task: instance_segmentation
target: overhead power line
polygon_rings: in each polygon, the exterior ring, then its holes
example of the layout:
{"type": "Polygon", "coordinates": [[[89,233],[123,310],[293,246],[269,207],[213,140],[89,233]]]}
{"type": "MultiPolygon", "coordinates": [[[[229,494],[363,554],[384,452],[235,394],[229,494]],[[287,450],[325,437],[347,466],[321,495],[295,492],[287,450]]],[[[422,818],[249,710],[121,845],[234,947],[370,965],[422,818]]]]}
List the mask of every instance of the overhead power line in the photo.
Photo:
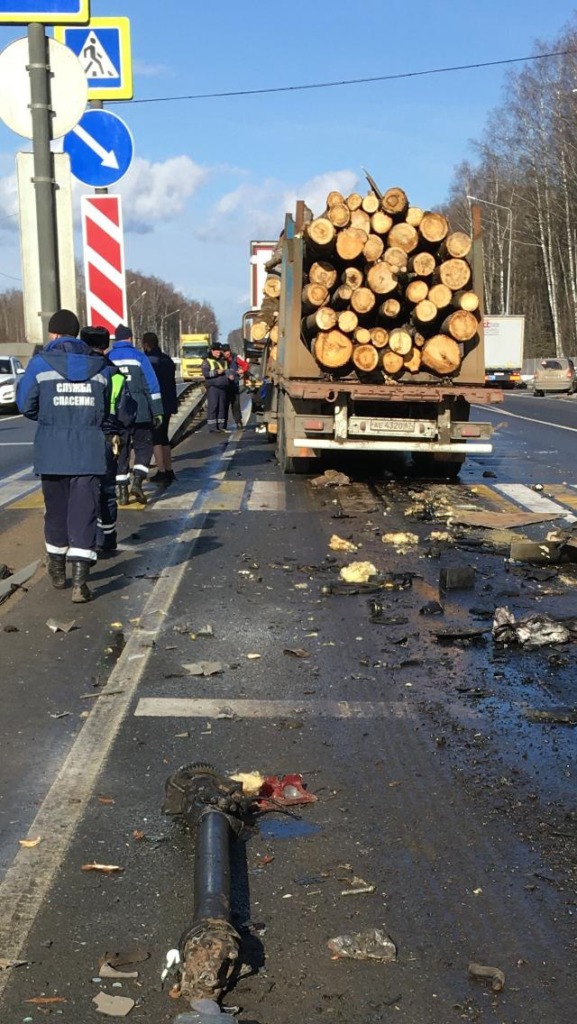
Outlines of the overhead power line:
{"type": "Polygon", "coordinates": [[[132,103],[147,104],[260,95],[324,89],[407,79],[472,70],[509,65],[577,54],[576,48],[527,56],[428,69],[369,77],[323,82],[253,89],[248,89],[146,98],[133,100],[132,103]]]}

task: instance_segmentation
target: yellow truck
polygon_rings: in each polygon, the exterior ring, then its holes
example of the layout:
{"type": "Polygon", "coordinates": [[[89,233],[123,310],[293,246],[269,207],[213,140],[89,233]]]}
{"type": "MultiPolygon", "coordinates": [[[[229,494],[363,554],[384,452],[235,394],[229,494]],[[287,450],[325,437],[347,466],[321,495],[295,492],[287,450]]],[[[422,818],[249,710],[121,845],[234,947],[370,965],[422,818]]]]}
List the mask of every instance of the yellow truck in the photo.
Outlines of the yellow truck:
{"type": "Polygon", "coordinates": [[[209,354],[212,337],[210,333],[195,333],[191,334],[182,334],[180,340],[181,372],[184,381],[196,381],[202,379],[201,366],[203,361],[209,354]]]}

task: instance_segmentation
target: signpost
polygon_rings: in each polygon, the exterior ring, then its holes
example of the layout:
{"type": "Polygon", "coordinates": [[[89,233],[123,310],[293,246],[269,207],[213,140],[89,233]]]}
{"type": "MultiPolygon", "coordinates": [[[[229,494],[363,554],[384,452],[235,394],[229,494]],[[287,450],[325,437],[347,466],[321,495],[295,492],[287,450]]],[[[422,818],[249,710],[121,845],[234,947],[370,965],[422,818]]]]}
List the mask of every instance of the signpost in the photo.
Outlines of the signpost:
{"type": "Polygon", "coordinates": [[[92,18],[86,27],[70,26],[60,26],[55,29],[55,38],[72,50],[77,56],[87,77],[89,99],[101,101],[112,100],[128,100],[133,98],[133,85],[130,22],[127,17],[92,18]]]}
{"type": "Polygon", "coordinates": [[[90,16],[90,0],[0,0],[0,24],[29,24],[36,23],[52,25],[64,23],[86,24],[90,16]]]}
{"type": "Polygon", "coordinates": [[[94,326],[105,326],[113,335],[118,324],[127,320],[126,285],[121,199],[119,195],[82,196],[82,224],[84,251],[87,313],[87,323],[94,326]]]}
{"type": "MultiPolygon", "coordinates": [[[[61,43],[48,39],[48,56],[50,67],[50,86],[52,138],[59,138],[71,130],[79,121],[86,107],[88,92],[84,71],[77,57],[61,43]]],[[[28,40],[24,37],[13,42],[0,53],[0,116],[10,129],[28,139],[33,139],[33,119],[29,65],[28,40]]]]}
{"type": "Polygon", "coordinates": [[[70,157],[72,174],[86,184],[95,188],[105,188],[119,181],[127,172],[133,159],[134,147],[132,136],[126,124],[120,117],[106,110],[94,109],[86,112],[76,127],[64,139],[63,149],[70,157]]]}

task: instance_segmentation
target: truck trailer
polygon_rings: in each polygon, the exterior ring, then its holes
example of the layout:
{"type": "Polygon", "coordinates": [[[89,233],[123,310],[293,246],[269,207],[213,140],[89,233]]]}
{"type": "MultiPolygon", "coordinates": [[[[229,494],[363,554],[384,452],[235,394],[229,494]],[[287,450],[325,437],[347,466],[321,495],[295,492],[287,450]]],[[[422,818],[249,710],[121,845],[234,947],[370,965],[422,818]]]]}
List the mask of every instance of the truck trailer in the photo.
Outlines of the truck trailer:
{"type": "MultiPolygon", "coordinates": [[[[492,424],[469,419],[471,407],[503,402],[503,391],[486,388],[483,338],[481,221],[478,207],[474,212],[474,233],[470,260],[471,286],[479,297],[474,340],[460,345],[460,364],[455,372],[434,371],[425,365],[415,347],[417,361],[406,358],[399,372],[387,372],[386,367],[398,364],[383,352],[378,353],[379,363],[373,371],[366,372],[349,362],[335,371],[318,364],[319,341],[325,342],[329,332],[320,333],[312,343],[305,330],[311,319],[304,304],[311,260],[316,254],[307,243],[307,226],[312,216],[302,200],[297,203],[295,215],[287,214],[282,240],[281,290],[275,343],[266,345],[262,371],[268,386],[264,415],[269,439],[276,438],[277,458],[284,473],[310,472],[316,459],[340,452],[378,453],[407,452],[424,473],[439,472],[448,477],[456,477],[467,455],[491,453],[492,424]]],[[[418,275],[399,273],[399,290],[406,294],[412,282],[414,294],[422,294],[434,286],[434,275],[420,288],[413,287],[418,275]]],[[[404,332],[417,344],[428,345],[410,323],[404,332]]],[[[360,344],[353,345],[356,364],[366,362],[367,351],[359,352],[360,344]]],[[[340,281],[343,264],[336,258],[324,255],[337,267],[340,281]]],[[[393,331],[381,331],[379,345],[385,335],[393,346],[393,331]]],[[[400,316],[416,321],[406,304],[400,316]]],[[[356,327],[355,338],[365,340],[364,328],[356,327]]],[[[438,333],[432,341],[437,342],[446,336],[438,333]]],[[[326,302],[339,306],[333,295],[326,302]]],[[[450,308],[437,316],[442,320],[450,308]]],[[[369,337],[377,338],[373,327],[369,337]]]]}

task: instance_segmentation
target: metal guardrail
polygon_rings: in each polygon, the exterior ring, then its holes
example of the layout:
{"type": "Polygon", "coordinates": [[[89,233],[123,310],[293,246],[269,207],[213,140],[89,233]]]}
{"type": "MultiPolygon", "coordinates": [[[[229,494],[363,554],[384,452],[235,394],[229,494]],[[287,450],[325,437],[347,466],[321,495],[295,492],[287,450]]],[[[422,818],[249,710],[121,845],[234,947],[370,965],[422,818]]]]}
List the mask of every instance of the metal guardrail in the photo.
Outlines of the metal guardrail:
{"type": "Polygon", "coordinates": [[[206,400],[206,390],[204,386],[200,386],[195,382],[189,382],[184,384],[178,395],[178,411],[171,418],[169,426],[169,437],[171,444],[177,444],[185,434],[192,420],[206,400]]]}

